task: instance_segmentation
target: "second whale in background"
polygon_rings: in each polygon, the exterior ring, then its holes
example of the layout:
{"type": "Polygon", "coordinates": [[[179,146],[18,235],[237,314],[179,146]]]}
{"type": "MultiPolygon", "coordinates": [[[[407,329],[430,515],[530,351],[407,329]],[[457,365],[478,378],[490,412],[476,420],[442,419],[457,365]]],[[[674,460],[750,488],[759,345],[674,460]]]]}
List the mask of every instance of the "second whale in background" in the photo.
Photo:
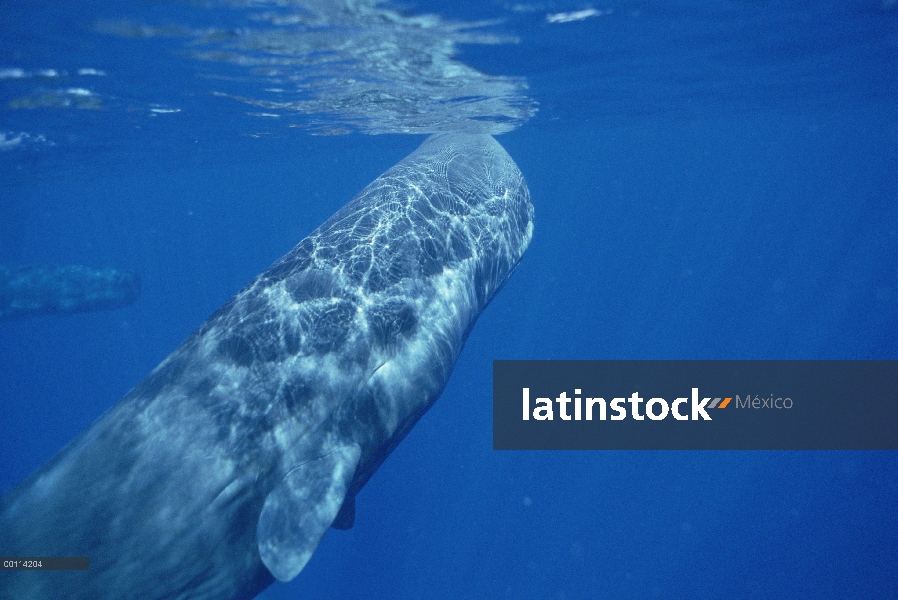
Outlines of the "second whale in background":
{"type": "Polygon", "coordinates": [[[9,267],[0,265],[0,322],[8,320],[49,315],[69,314],[128,306],[137,300],[140,293],[141,282],[137,273],[107,268],[94,268],[80,265],[31,267],[9,267]]]}
{"type": "Polygon", "coordinates": [[[380,177],[215,313],[131,392],[41,469],[0,500],[0,551],[9,556],[89,556],[90,570],[62,572],[7,572],[0,579],[0,597],[108,599],[117,598],[251,598],[276,579],[289,581],[302,570],[329,527],[351,527],[355,496],[383,461],[442,392],[474,321],[514,270],[533,234],[533,209],[522,174],[503,148],[489,135],[436,134],[380,177]]]}

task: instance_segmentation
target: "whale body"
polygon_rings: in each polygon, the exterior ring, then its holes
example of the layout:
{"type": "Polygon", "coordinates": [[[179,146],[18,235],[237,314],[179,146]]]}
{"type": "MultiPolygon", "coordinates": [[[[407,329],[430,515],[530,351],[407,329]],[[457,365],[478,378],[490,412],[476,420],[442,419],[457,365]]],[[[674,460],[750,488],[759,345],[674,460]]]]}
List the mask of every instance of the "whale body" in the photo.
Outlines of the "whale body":
{"type": "Polygon", "coordinates": [[[328,528],[352,526],[355,496],[387,456],[441,393],[474,321],[512,273],[532,237],[533,209],[522,173],[502,147],[489,135],[436,134],[379,178],[212,315],[132,391],[38,471],[0,500],[0,556],[87,556],[91,562],[87,571],[8,571],[0,573],[0,598],[250,599],[276,579],[289,581],[302,570],[328,528]]]}
{"type": "Polygon", "coordinates": [[[106,268],[94,268],[80,265],[31,267],[9,267],[0,265],[0,321],[48,315],[67,314],[124,307],[136,301],[140,293],[141,282],[137,273],[106,268]]]}

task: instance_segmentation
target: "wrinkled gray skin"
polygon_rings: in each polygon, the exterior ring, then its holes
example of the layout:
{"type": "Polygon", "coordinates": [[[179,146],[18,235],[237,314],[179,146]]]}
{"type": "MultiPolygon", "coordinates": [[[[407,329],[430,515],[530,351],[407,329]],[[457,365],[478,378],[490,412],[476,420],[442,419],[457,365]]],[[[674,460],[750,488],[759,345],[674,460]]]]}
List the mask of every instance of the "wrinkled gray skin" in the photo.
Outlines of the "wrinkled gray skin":
{"type": "Polygon", "coordinates": [[[162,599],[252,598],[276,578],[289,581],[302,569],[328,528],[352,526],[354,497],[393,448],[440,395],[473,322],[514,270],[532,236],[533,210],[522,174],[503,148],[488,135],[438,134],[379,178],[219,310],[113,408],[48,463],[0,501],[0,554],[24,556],[89,556],[88,572],[0,572],[0,594],[4,598],[162,599]]]}

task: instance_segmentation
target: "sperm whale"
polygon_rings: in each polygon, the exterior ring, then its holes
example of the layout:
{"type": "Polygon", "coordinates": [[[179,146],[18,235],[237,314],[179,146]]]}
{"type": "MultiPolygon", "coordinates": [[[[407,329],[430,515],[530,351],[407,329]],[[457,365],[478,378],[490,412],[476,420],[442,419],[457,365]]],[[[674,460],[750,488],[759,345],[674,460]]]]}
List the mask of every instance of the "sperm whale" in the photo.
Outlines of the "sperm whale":
{"type": "Polygon", "coordinates": [[[354,498],[383,461],[442,392],[474,322],[514,270],[533,236],[533,207],[521,172],[498,142],[488,135],[448,133],[430,136],[418,149],[380,176],[328,220],[219,309],[134,389],[43,467],[0,499],[0,554],[8,556],[87,556],[91,566],[85,571],[10,571],[0,574],[0,598],[151,599],[250,599],[275,580],[289,581],[301,572],[329,527],[349,528],[354,518],[354,498]]]}

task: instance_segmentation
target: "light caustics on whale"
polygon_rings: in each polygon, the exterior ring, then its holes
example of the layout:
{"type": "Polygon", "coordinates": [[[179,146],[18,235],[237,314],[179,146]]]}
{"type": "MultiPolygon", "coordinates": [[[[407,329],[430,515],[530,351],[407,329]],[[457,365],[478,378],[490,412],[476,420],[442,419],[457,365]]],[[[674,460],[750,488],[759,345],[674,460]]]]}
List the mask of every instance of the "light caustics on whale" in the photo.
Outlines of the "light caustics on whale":
{"type": "Polygon", "coordinates": [[[354,520],[354,498],[381,463],[441,393],[473,323],[513,271],[531,239],[534,213],[522,174],[503,148],[489,135],[437,134],[379,178],[216,312],[129,394],[40,470],[0,500],[0,550],[18,556],[89,556],[90,570],[69,572],[8,572],[0,574],[0,598],[251,598],[276,579],[289,580],[301,571],[329,527],[347,528],[354,520]]]}

